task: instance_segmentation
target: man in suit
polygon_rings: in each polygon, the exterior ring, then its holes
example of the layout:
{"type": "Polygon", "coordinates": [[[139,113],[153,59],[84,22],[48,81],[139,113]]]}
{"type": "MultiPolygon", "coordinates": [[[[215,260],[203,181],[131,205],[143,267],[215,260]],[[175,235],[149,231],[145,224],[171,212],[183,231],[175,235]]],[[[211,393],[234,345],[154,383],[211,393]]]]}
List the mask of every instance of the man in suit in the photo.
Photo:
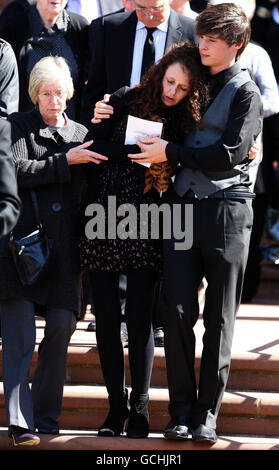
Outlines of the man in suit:
{"type": "Polygon", "coordinates": [[[10,124],[2,118],[0,118],[0,237],[6,235],[14,228],[19,216],[21,208],[21,204],[18,195],[15,167],[12,160],[11,143],[11,135],[10,124]]]}
{"type": "Polygon", "coordinates": [[[100,21],[93,22],[91,26],[96,28],[96,40],[92,57],[88,81],[84,95],[82,115],[82,120],[85,125],[89,124],[92,117],[95,103],[102,98],[105,93],[112,93],[124,86],[135,86],[140,80],[144,46],[147,39],[147,28],[155,28],[151,40],[155,48],[155,61],[159,60],[167,49],[174,43],[181,41],[195,41],[193,20],[172,10],[169,6],[169,0],[135,0],[135,12],[123,12],[103,17],[100,21]]]}

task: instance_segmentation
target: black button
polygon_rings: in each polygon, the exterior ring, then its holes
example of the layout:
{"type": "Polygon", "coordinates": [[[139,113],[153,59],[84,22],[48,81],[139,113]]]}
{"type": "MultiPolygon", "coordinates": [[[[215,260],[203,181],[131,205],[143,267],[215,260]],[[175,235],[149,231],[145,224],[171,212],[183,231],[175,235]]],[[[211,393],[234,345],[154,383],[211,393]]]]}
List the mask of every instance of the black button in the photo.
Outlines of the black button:
{"type": "Polygon", "coordinates": [[[190,183],[190,186],[194,186],[195,184],[195,182],[194,181],[190,181],[189,185],[190,183]]]}
{"type": "Polygon", "coordinates": [[[56,212],[60,212],[62,208],[62,207],[61,203],[57,202],[52,203],[52,207],[51,205],[53,211],[56,212]]]}

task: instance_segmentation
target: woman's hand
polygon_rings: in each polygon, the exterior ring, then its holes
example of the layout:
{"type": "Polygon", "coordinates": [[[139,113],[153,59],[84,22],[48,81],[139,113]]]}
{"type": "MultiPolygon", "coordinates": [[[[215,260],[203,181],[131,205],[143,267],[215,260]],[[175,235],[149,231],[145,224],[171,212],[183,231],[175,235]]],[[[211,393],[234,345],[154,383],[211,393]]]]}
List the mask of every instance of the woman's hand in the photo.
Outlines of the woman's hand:
{"type": "Polygon", "coordinates": [[[90,151],[87,147],[91,146],[93,142],[93,140],[91,140],[71,149],[66,153],[66,157],[68,162],[68,165],[88,163],[92,162],[93,163],[99,164],[103,161],[108,160],[108,158],[107,157],[102,155],[95,152],[90,151]]]}
{"type": "Polygon", "coordinates": [[[90,121],[94,124],[100,123],[102,119],[108,119],[111,117],[109,116],[113,114],[113,107],[107,104],[109,100],[111,95],[109,94],[105,94],[103,99],[102,101],[98,101],[95,105],[94,112],[94,118],[90,121]]]}
{"type": "Polygon", "coordinates": [[[167,160],[165,152],[166,147],[168,142],[158,137],[153,137],[149,137],[143,138],[136,144],[141,148],[142,153],[138,154],[128,154],[128,157],[135,162],[142,163],[160,163],[167,160]]]}

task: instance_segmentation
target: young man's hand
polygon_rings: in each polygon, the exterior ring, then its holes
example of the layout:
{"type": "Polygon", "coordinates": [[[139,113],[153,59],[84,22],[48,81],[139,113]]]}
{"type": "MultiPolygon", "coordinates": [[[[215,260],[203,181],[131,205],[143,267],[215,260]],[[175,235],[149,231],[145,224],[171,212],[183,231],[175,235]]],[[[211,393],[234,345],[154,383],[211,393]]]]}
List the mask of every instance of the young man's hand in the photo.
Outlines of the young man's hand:
{"type": "Polygon", "coordinates": [[[158,137],[146,137],[137,142],[137,146],[138,145],[143,153],[135,154],[129,154],[128,157],[132,160],[139,163],[159,163],[163,162],[167,160],[165,150],[168,142],[158,137]]]}
{"type": "Polygon", "coordinates": [[[94,112],[94,116],[91,121],[94,124],[100,123],[102,119],[108,119],[113,113],[113,107],[107,104],[109,100],[111,95],[109,94],[105,94],[103,99],[102,101],[98,101],[95,105],[94,112]]]}

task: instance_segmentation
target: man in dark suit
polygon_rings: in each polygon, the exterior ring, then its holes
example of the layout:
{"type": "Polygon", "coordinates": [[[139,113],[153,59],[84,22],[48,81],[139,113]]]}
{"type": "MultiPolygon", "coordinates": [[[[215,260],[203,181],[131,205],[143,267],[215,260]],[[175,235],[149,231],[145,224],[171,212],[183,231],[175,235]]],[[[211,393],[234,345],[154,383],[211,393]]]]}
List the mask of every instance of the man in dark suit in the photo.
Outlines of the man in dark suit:
{"type": "Polygon", "coordinates": [[[90,67],[88,82],[84,94],[82,117],[82,121],[88,125],[92,117],[95,103],[102,98],[105,93],[112,93],[125,85],[132,86],[140,81],[143,52],[147,35],[147,28],[155,28],[152,34],[155,50],[155,61],[159,60],[167,49],[174,43],[181,41],[194,41],[195,37],[193,20],[170,9],[168,0],[135,0],[135,12],[123,12],[103,17],[99,20],[94,20],[90,28],[96,28],[96,41],[90,67]]]}
{"type": "Polygon", "coordinates": [[[14,227],[20,214],[21,204],[18,196],[15,169],[12,159],[11,147],[10,124],[2,118],[0,118],[0,237],[1,237],[9,233],[14,227]]]}

